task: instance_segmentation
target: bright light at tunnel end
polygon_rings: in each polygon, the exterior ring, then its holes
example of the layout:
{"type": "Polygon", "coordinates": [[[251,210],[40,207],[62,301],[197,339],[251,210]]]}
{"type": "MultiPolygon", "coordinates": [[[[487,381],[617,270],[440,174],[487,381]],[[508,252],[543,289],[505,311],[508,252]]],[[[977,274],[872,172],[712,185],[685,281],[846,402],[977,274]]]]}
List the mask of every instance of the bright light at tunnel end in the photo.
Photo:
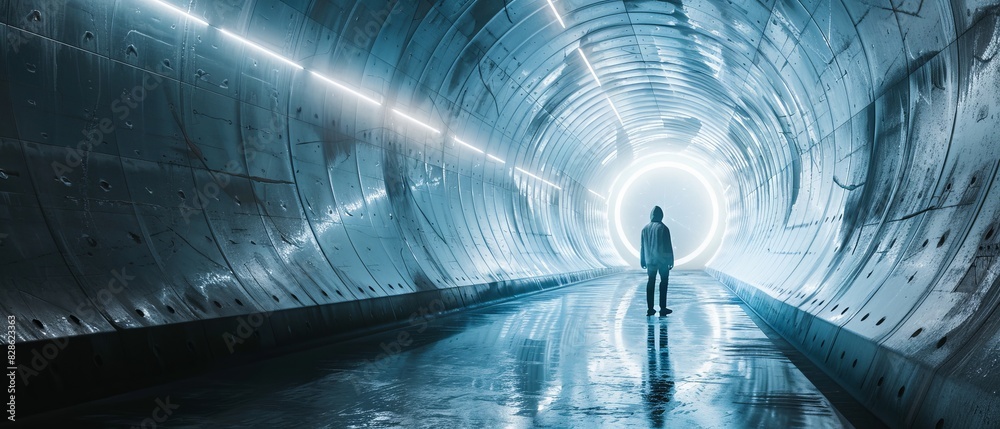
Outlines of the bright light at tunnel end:
{"type": "Polygon", "coordinates": [[[612,195],[614,195],[613,209],[611,221],[615,223],[616,232],[625,247],[633,257],[639,258],[639,250],[633,246],[623,227],[621,211],[624,199],[633,183],[645,174],[658,169],[673,169],[680,170],[689,174],[697,180],[704,188],[709,197],[712,212],[711,217],[710,228],[704,239],[695,250],[684,256],[675,260],[675,267],[679,267],[701,256],[710,245],[721,227],[720,199],[716,192],[716,188],[705,175],[711,175],[717,185],[719,183],[718,178],[707,169],[695,167],[701,165],[686,156],[673,155],[670,159],[659,158],[641,163],[635,168],[629,168],[616,182],[612,195]],[[616,183],[622,183],[619,187],[616,183]],[[620,179],[625,176],[624,180],[620,179]]]}

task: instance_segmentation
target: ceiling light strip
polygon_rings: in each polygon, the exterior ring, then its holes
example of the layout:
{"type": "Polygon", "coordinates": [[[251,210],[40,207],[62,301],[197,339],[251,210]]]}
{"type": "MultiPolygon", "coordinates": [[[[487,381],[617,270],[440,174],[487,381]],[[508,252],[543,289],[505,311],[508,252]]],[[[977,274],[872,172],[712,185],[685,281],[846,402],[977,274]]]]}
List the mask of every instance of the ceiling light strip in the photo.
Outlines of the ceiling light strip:
{"type": "Polygon", "coordinates": [[[410,116],[395,108],[391,110],[398,115],[408,120],[437,134],[441,134],[439,130],[416,119],[410,116]]]}
{"type": "Polygon", "coordinates": [[[611,100],[609,96],[607,98],[608,103],[618,119],[620,123],[624,126],[624,123],[618,111],[611,100]]]}
{"type": "Polygon", "coordinates": [[[310,71],[310,73],[319,78],[330,84],[335,86],[353,95],[377,106],[381,106],[380,102],[364,95],[351,88],[344,85],[318,73],[314,71],[310,71]]]}
{"type": "MultiPolygon", "coordinates": [[[[298,69],[304,70],[303,66],[283,56],[222,28],[214,27],[221,33],[261,52],[298,69]]],[[[311,74],[338,88],[347,92],[365,101],[378,106],[382,105],[379,101],[364,95],[349,87],[314,71],[310,71],[311,74]]],[[[173,12],[202,25],[211,26],[208,22],[161,0],[149,0],[173,12]]],[[[439,130],[393,107],[392,111],[403,118],[437,134],[441,134],[439,130]]],[[[455,141],[471,149],[484,154],[489,158],[504,165],[504,160],[494,155],[485,153],[484,151],[453,136],[455,141]]],[[[555,184],[518,167],[514,168],[520,172],[560,190],[563,189],[555,184]]],[[[593,68],[582,51],[578,47],[578,51],[598,85],[602,85],[593,68]]],[[[562,28],[566,28],[565,24],[551,0],[547,0],[555,16],[562,28]]],[[[622,121],[620,116],[608,97],[609,103],[620,121],[622,121]]],[[[590,191],[599,197],[605,198],[595,192],[590,191]]]]}
{"type": "Polygon", "coordinates": [[[486,153],[483,150],[479,148],[469,144],[453,136],[453,140],[458,143],[467,147],[479,153],[484,154],[486,153]]]}
{"type": "Polygon", "coordinates": [[[566,26],[564,22],[555,7],[552,1],[553,0],[547,0],[548,3],[552,11],[560,25],[561,25],[565,30],[566,26]]]}
{"type": "MultiPolygon", "coordinates": [[[[259,51],[299,69],[304,69],[303,66],[285,57],[222,28],[217,28],[217,30],[228,37],[235,39],[259,51]]],[[[361,99],[377,106],[381,106],[380,102],[370,97],[366,96],[347,86],[333,80],[314,71],[309,71],[314,75],[331,84],[361,99]]],[[[161,0],[149,0],[152,2],[171,11],[187,18],[202,25],[211,26],[209,23],[195,16],[161,0]]]]}
{"type": "Polygon", "coordinates": [[[153,2],[176,13],[184,16],[191,20],[203,25],[209,25],[207,22],[176,7],[172,5],[162,1],[158,0],[150,0],[153,2]]]}
{"type": "Polygon", "coordinates": [[[578,47],[577,51],[583,60],[595,81],[597,82],[598,86],[601,86],[601,83],[595,71],[586,57],[582,50],[578,47]]]}
{"type": "Polygon", "coordinates": [[[524,174],[543,182],[557,189],[561,190],[561,187],[558,186],[553,183],[546,180],[540,177],[522,169],[518,167],[515,167],[516,170],[524,174]]]}
{"type": "Polygon", "coordinates": [[[304,67],[280,55],[269,50],[233,33],[221,28],[217,29],[225,35],[240,41],[249,46],[254,48],[259,51],[299,69],[304,69],[304,67]]]}
{"type": "Polygon", "coordinates": [[[612,152],[607,155],[601,162],[602,167],[603,166],[605,165],[613,159],[617,154],[617,150],[612,150],[612,152]]]}

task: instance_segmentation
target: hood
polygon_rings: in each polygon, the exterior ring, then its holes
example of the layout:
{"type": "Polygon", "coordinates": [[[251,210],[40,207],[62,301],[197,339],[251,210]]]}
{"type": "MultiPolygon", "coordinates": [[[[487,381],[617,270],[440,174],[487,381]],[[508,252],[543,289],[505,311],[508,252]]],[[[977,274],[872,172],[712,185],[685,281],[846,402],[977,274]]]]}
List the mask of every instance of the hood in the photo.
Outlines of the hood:
{"type": "Polygon", "coordinates": [[[650,215],[650,218],[651,222],[661,222],[663,218],[663,213],[662,209],[658,206],[654,206],[650,215]]]}

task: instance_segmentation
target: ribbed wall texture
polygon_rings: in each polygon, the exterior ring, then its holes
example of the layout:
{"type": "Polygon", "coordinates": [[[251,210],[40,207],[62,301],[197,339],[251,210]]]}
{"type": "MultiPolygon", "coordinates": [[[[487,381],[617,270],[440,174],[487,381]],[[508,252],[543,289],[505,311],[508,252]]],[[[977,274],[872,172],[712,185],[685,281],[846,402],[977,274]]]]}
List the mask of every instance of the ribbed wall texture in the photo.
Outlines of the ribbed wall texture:
{"type": "MultiPolygon", "coordinates": [[[[86,371],[134,354],[150,363],[141,373],[169,373],[174,362],[211,360],[241,316],[290,313],[287,319],[265,318],[269,332],[338,326],[335,316],[357,311],[358,325],[401,319],[428,303],[414,297],[468,295],[471,304],[499,289],[514,293],[583,278],[624,264],[610,245],[604,191],[613,177],[646,155],[673,150],[705,160],[727,188],[730,217],[723,248],[710,267],[767,320],[892,425],[997,425],[997,367],[998,244],[1000,96],[1000,19],[995,1],[598,1],[570,0],[436,2],[227,0],[160,3],[154,0],[44,1],[0,0],[0,101],[0,312],[16,316],[18,340],[46,344],[57,338],[111,338],[63,350],[49,361],[86,371]],[[228,323],[203,332],[203,344],[170,327],[211,325],[215,319],[228,323]],[[377,312],[375,302],[407,302],[377,312]]],[[[50,366],[34,379],[66,384],[50,366]]]]}

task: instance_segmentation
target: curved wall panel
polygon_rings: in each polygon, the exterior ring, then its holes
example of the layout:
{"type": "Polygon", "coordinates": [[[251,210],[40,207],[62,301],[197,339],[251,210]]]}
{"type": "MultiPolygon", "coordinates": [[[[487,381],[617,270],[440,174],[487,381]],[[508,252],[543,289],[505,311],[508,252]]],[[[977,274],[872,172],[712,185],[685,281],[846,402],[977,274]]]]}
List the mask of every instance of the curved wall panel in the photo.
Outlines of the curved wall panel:
{"type": "MultiPolygon", "coordinates": [[[[397,34],[413,46],[393,49],[338,43],[332,29],[358,20],[337,16],[342,22],[316,22],[299,6],[279,2],[236,5],[208,2],[191,10],[213,25],[200,24],[158,2],[38,4],[17,1],[6,7],[7,32],[24,41],[6,46],[4,78],[13,125],[4,128],[5,258],[12,263],[5,280],[14,293],[6,311],[48,326],[24,326],[23,341],[70,335],[312,305],[601,268],[617,260],[602,249],[602,216],[594,202],[577,195],[567,196],[533,178],[510,174],[517,162],[542,174],[549,163],[518,159],[519,151],[505,152],[509,167],[451,142],[457,132],[479,129],[499,133],[488,121],[461,107],[440,78],[452,63],[415,59],[410,51],[447,36],[455,28],[426,24],[410,28],[423,36],[397,34]],[[90,301],[122,275],[129,284],[93,316],[67,324],[74,302],[90,301]],[[385,105],[375,107],[310,73],[320,70],[358,88],[373,80],[385,105]],[[432,133],[392,112],[404,106],[411,117],[430,117],[432,112],[451,113],[442,133],[432,133]],[[307,71],[288,64],[224,32],[248,33],[254,44],[310,66],[307,71]]],[[[388,4],[391,15],[440,14],[439,10],[399,10],[409,6],[388,4]]],[[[368,3],[357,5],[356,16],[378,13],[368,3]]],[[[441,48],[444,57],[457,57],[459,47],[441,48]]],[[[580,185],[566,178],[561,182],[568,190],[580,185]]]]}
{"type": "MultiPolygon", "coordinates": [[[[290,344],[388,321],[405,321],[421,310],[443,311],[606,273],[619,259],[607,250],[603,210],[573,179],[553,177],[551,160],[526,158],[504,133],[495,114],[483,118],[470,104],[479,96],[461,90],[464,80],[480,79],[479,72],[449,72],[461,62],[432,60],[432,56],[460,57],[464,45],[439,43],[456,37],[457,27],[442,24],[446,11],[417,4],[237,2],[207,2],[189,7],[141,0],[126,2],[3,2],[3,52],[2,205],[3,314],[15,316],[22,357],[22,380],[41,400],[22,409],[35,410],[135,386],[127,381],[196,370],[237,353],[290,344]],[[489,158],[452,141],[458,133],[491,145],[489,158]],[[393,110],[417,119],[444,113],[446,121],[423,119],[444,132],[433,133],[393,110]],[[558,188],[513,170],[520,165],[561,184],[558,188]],[[378,98],[379,107],[343,87],[378,98]],[[253,325],[252,335],[240,335],[245,321],[253,325]],[[33,363],[35,350],[46,356],[33,363]]],[[[505,111],[530,108],[514,99],[505,103],[505,111]]]]}
{"type": "MultiPolygon", "coordinates": [[[[712,269],[761,315],[891,426],[946,427],[994,427],[1000,404],[995,394],[996,364],[986,356],[993,347],[998,272],[995,230],[1000,220],[997,181],[1000,146],[996,139],[1000,67],[987,52],[996,50],[998,24],[995,6],[942,3],[910,11],[915,4],[868,6],[844,3],[856,34],[830,34],[826,40],[848,39],[842,52],[859,49],[867,60],[866,69],[839,71],[845,83],[856,86],[846,99],[824,87],[803,89],[850,106],[849,114],[824,127],[821,120],[805,127],[793,141],[800,159],[796,163],[778,161],[779,169],[800,169],[793,195],[783,195],[781,178],[747,181],[766,203],[735,199],[731,203],[759,215],[745,219],[712,269]],[[854,103],[858,88],[869,81],[872,86],[861,103],[854,103]],[[820,126],[815,138],[807,136],[813,126],[820,126]],[[751,254],[738,249],[759,248],[751,254]]],[[[795,58],[811,49],[801,38],[790,53],[776,53],[769,61],[796,68],[795,58]]],[[[778,3],[774,16],[794,15],[797,7],[778,3]]],[[[809,21],[791,28],[805,28],[823,23],[815,11],[809,21]]],[[[834,55],[835,64],[853,64],[834,55]]],[[[773,23],[776,32],[787,24],[773,23]]]]}
{"type": "Polygon", "coordinates": [[[723,248],[710,267],[771,324],[891,425],[989,426],[998,416],[994,359],[998,267],[997,199],[1000,23],[996,1],[713,0],[356,2],[333,0],[57,1],[0,0],[3,44],[0,69],[0,255],[4,271],[0,311],[18,318],[18,340],[43,346],[66,337],[73,340],[37,378],[69,392],[87,384],[69,373],[163,374],[197,369],[214,357],[305,340],[382,321],[397,320],[436,301],[441,311],[602,273],[625,264],[610,246],[604,193],[616,175],[650,155],[671,151],[702,159],[726,185],[730,217],[723,248]],[[251,335],[226,338],[240,319],[267,314],[251,335]]]}

